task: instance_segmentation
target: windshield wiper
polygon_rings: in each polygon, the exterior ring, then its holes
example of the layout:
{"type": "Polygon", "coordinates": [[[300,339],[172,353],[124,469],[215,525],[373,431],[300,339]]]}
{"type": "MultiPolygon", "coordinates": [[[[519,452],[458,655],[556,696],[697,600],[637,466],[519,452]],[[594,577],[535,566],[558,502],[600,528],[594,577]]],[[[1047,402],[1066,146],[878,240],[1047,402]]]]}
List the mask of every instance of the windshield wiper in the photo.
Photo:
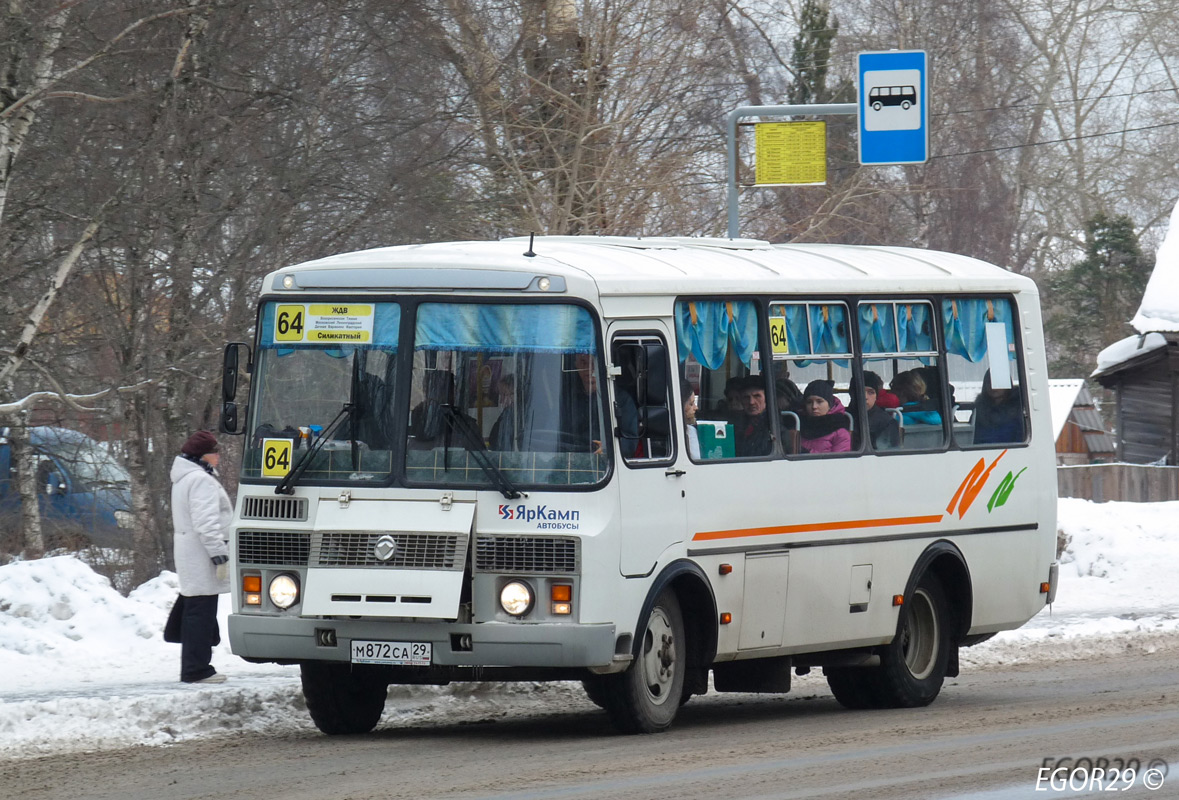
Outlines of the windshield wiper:
{"type": "MultiPolygon", "coordinates": [[[[477,431],[473,430],[469,419],[460,415],[451,404],[442,404],[441,407],[449,430],[456,431],[465,442],[466,448],[479,466],[491,480],[497,490],[508,500],[526,497],[489,458],[483,442],[477,431]]],[[[444,443],[444,453],[449,451],[448,443],[444,443]]],[[[444,462],[444,469],[449,467],[444,462]]]]}
{"type": "Polygon", "coordinates": [[[322,432],[316,440],[304,453],[292,468],[280,481],[275,488],[275,494],[293,494],[293,488],[296,482],[306,470],[313,458],[322,448],[344,418],[352,413],[354,409],[354,404],[350,402],[344,404],[340,411],[332,421],[322,432]]]}

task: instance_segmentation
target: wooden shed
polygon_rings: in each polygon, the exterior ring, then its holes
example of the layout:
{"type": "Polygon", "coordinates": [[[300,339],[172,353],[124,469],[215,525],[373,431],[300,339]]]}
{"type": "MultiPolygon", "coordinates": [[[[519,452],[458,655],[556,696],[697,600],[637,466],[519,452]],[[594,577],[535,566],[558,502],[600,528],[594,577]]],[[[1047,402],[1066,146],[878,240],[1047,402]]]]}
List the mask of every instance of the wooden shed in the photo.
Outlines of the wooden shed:
{"type": "Polygon", "coordinates": [[[1103,350],[1098,368],[1091,377],[1116,395],[1115,439],[1117,460],[1134,464],[1176,465],[1179,452],[1179,332],[1151,332],[1129,337],[1103,350]]]}
{"type": "Polygon", "coordinates": [[[1106,430],[1104,418],[1093,397],[1082,379],[1069,380],[1049,380],[1049,388],[1053,411],[1057,460],[1057,465],[1078,465],[1108,463],[1116,460],[1116,444],[1113,435],[1106,430]],[[1063,407],[1058,418],[1057,413],[1058,405],[1063,407]],[[1056,394],[1062,395],[1059,402],[1056,394]]]}

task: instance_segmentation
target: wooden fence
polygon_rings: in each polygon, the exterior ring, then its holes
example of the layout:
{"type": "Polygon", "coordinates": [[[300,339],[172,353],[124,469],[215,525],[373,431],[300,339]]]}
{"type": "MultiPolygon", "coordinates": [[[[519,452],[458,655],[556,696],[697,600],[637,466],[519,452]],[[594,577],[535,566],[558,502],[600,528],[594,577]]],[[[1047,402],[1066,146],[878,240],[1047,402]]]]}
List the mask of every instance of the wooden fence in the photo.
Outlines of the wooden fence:
{"type": "Polygon", "coordinates": [[[1115,501],[1147,502],[1179,500],[1179,466],[1154,466],[1120,463],[1106,464],[1057,466],[1059,496],[1083,498],[1098,502],[1115,501]]]}

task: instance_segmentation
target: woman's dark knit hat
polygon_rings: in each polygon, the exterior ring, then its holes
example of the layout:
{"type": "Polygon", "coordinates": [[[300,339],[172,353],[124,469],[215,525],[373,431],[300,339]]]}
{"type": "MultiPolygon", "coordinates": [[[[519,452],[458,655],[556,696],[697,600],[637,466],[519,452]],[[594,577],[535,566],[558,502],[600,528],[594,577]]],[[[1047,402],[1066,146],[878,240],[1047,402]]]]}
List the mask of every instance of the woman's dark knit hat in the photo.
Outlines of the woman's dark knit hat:
{"type": "Polygon", "coordinates": [[[189,456],[198,458],[207,454],[217,452],[218,448],[218,443],[213,433],[204,430],[200,430],[192,434],[185,442],[181,449],[182,454],[189,456]]]}
{"type": "Polygon", "coordinates": [[[834,405],[835,399],[833,388],[833,382],[828,380],[814,380],[808,383],[803,393],[803,398],[814,396],[820,397],[827,401],[828,405],[834,405]]]}

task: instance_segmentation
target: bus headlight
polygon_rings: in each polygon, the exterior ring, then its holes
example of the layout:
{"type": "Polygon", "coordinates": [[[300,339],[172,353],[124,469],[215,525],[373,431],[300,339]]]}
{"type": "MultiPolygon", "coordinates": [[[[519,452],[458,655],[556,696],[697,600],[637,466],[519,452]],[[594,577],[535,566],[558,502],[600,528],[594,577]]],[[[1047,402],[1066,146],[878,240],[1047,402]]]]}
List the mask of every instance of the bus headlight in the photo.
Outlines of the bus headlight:
{"type": "Polygon", "coordinates": [[[500,605],[509,614],[515,616],[523,616],[531,610],[534,600],[533,591],[525,582],[513,581],[502,587],[500,594],[500,605]]]}
{"type": "Polygon", "coordinates": [[[298,600],[299,590],[298,583],[294,576],[287,574],[281,574],[272,579],[269,585],[269,596],[271,601],[277,608],[286,609],[290,607],[298,600]]]}

